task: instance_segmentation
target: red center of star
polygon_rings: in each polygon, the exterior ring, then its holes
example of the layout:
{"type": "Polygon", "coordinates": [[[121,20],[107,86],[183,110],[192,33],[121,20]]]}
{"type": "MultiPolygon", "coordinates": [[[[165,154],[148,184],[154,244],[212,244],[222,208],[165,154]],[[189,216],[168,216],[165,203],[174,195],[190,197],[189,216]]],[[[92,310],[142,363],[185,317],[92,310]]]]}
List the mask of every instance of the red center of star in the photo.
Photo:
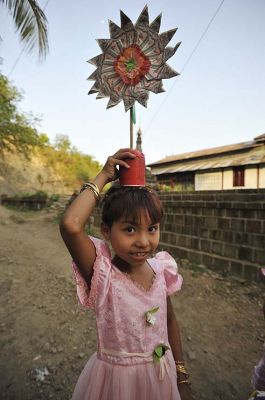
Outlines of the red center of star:
{"type": "Polygon", "coordinates": [[[148,58],[142,53],[141,49],[137,45],[133,44],[122,51],[122,52],[117,58],[114,64],[115,70],[122,79],[124,83],[134,86],[139,83],[148,72],[151,64],[148,58]]]}

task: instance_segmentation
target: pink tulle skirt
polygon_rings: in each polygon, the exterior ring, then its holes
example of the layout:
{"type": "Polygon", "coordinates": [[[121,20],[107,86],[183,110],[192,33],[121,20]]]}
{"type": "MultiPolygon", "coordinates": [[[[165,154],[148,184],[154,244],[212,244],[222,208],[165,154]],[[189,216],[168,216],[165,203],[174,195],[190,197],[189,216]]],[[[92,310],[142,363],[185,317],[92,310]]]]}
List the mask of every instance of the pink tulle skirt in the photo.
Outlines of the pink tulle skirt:
{"type": "Polygon", "coordinates": [[[174,361],[169,358],[169,363],[172,370],[172,374],[166,373],[163,380],[159,380],[159,363],[150,362],[134,365],[125,366],[112,364],[98,359],[97,353],[94,353],[85,366],[77,382],[72,398],[72,400],[181,400],[178,391],[175,370],[174,361]]]}

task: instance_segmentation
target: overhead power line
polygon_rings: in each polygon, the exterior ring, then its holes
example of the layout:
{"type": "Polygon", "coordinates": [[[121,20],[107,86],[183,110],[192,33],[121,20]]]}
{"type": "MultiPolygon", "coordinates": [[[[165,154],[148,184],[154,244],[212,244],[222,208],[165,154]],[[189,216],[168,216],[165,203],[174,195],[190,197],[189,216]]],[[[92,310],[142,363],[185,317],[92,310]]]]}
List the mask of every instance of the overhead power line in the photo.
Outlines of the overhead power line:
{"type": "MultiPolygon", "coordinates": [[[[182,74],[194,54],[198,48],[201,42],[205,36],[221,8],[225,0],[222,0],[204,30],[193,49],[188,57],[184,63],[184,64],[180,71],[180,74],[182,74]]],[[[167,99],[173,88],[177,82],[176,78],[174,82],[172,85],[167,92],[167,93],[163,100],[156,111],[151,120],[145,131],[144,135],[146,138],[146,133],[148,133],[149,129],[157,115],[167,99]]]]}

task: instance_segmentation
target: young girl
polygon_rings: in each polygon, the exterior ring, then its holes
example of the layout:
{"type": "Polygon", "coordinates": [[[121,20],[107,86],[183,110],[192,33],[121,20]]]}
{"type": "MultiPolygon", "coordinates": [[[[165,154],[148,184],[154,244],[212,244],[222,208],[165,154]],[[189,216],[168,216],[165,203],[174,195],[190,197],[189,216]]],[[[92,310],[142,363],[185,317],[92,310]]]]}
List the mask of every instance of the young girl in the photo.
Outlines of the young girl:
{"type": "Polygon", "coordinates": [[[121,149],[108,159],[102,170],[93,181],[84,185],[81,193],[68,208],[60,224],[60,228],[63,239],[74,261],[73,266],[77,284],[78,297],[83,306],[91,308],[95,311],[98,335],[98,351],[90,358],[80,376],[74,391],[72,400],[192,400],[187,371],[184,366],[179,329],[173,310],[169,296],[181,288],[182,278],[178,275],[175,261],[167,252],[161,252],[153,255],[159,243],[159,226],[163,213],[161,204],[156,194],[145,187],[112,187],[107,193],[104,200],[101,231],[103,236],[110,244],[114,254],[113,258],[106,242],[86,235],[85,225],[105,184],[118,178],[119,173],[117,166],[127,168],[131,167],[125,160],[136,158],[131,149],[121,149]]]}

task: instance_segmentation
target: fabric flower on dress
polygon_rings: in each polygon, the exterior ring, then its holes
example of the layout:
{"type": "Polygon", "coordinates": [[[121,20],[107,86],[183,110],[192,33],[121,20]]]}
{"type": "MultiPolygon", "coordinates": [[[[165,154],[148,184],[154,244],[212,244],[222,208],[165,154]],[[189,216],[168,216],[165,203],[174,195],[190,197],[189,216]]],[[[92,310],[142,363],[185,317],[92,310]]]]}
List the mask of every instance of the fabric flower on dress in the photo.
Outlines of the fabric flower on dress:
{"type": "Polygon", "coordinates": [[[155,347],[154,351],[153,352],[153,360],[154,362],[158,362],[160,363],[159,380],[163,380],[165,376],[165,375],[167,372],[169,376],[170,374],[170,367],[168,361],[164,356],[167,350],[171,349],[166,345],[162,343],[155,347]]]}
{"type": "Polygon", "coordinates": [[[161,13],[150,25],[147,5],[145,6],[134,26],[133,22],[120,10],[121,22],[121,28],[113,22],[109,20],[110,39],[97,39],[98,43],[103,53],[87,61],[98,67],[89,77],[88,80],[94,80],[95,82],[88,94],[92,94],[97,93],[97,99],[110,97],[107,108],[115,106],[123,100],[126,111],[133,107],[135,101],[146,107],[149,96],[149,91],[156,93],[164,92],[162,80],[180,75],[165,62],[174,55],[180,44],[179,42],[173,47],[166,47],[175,33],[177,29],[173,29],[159,34],[161,19],[161,13]]]}
{"type": "Polygon", "coordinates": [[[159,344],[158,347],[157,345],[153,352],[153,360],[156,361],[160,361],[160,359],[164,356],[166,351],[170,349],[169,348],[167,345],[163,344],[159,344]]]}
{"type": "Polygon", "coordinates": [[[159,307],[157,307],[149,310],[145,313],[146,321],[149,325],[154,325],[156,321],[156,317],[154,315],[159,309],[159,307]]]}

